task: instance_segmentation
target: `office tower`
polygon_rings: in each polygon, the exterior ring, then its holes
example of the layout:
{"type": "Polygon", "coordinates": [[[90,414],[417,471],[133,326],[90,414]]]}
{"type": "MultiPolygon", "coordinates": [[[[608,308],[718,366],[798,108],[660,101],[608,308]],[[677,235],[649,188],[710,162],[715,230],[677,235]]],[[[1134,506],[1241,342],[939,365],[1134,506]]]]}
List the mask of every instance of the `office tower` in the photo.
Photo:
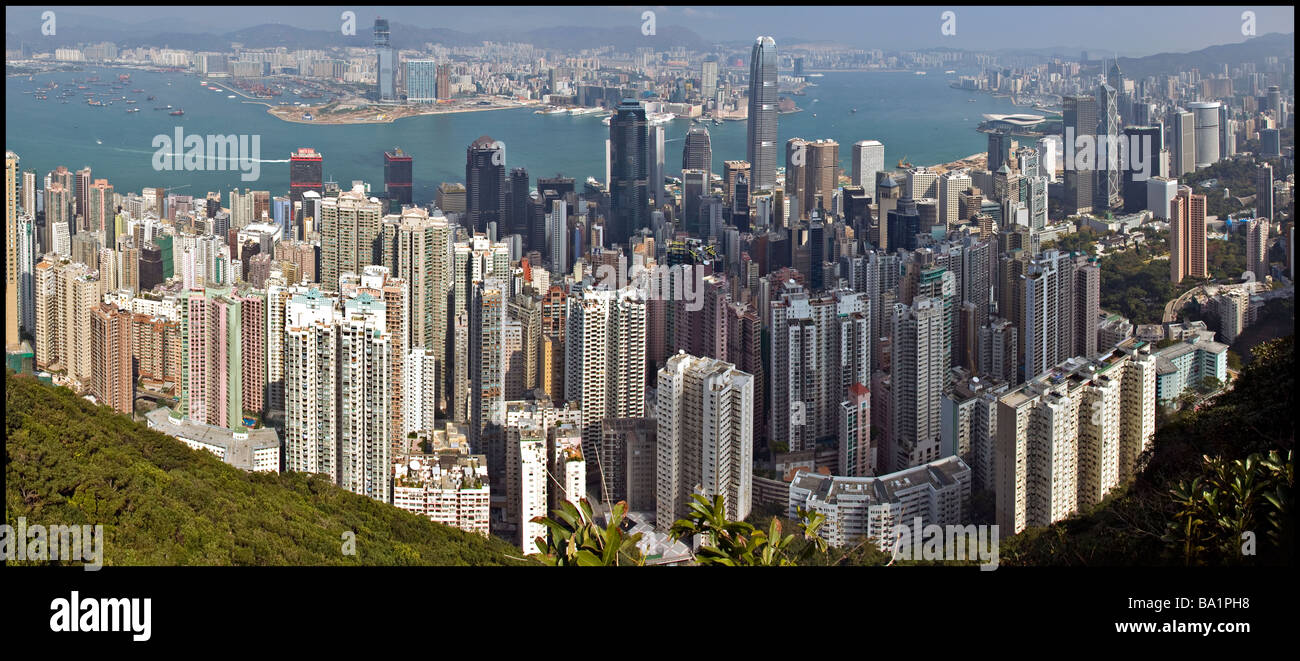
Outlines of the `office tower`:
{"type": "Polygon", "coordinates": [[[876,181],[876,173],[884,170],[884,146],[879,140],[864,140],[853,143],[852,152],[852,158],[851,181],[853,185],[862,187],[873,195],[876,181]]]}
{"type": "Polygon", "coordinates": [[[1276,158],[1281,156],[1280,130],[1276,128],[1264,128],[1259,130],[1260,156],[1264,158],[1276,158]]]}
{"type": "Polygon", "coordinates": [[[1076,264],[1072,255],[1052,250],[1029,262],[1023,281],[1024,309],[1019,331],[1024,347],[1024,372],[1026,380],[1031,380],[1055,365],[1075,355],[1076,324],[1074,317],[1076,306],[1076,264]]]}
{"type": "Polygon", "coordinates": [[[70,254],[71,239],[75,232],[75,222],[73,193],[71,189],[56,181],[50,181],[45,188],[45,229],[41,248],[43,253],[54,252],[64,255],[70,254]]]}
{"type": "Polygon", "coordinates": [[[959,195],[971,188],[971,178],[967,170],[955,170],[946,172],[939,178],[938,195],[939,222],[946,225],[949,230],[959,224],[964,224],[970,218],[961,218],[959,212],[959,195]]]}
{"type": "Polygon", "coordinates": [[[396,148],[392,151],[384,153],[384,176],[386,197],[394,211],[400,211],[401,207],[412,204],[412,156],[403,152],[400,148],[396,148]]]}
{"type": "Polygon", "coordinates": [[[378,251],[382,230],[383,207],[377,198],[367,198],[361,185],[352,190],[324,199],[321,205],[321,286],[330,291],[338,291],[340,274],[348,272],[359,273],[364,266],[378,263],[377,257],[381,255],[378,251]]]}
{"type": "Polygon", "coordinates": [[[917,248],[917,234],[922,231],[920,215],[916,201],[912,198],[905,197],[897,200],[896,207],[886,214],[886,222],[882,225],[883,231],[888,237],[888,248],[892,250],[902,249],[913,250],[917,248]]]}
{"type": "Polygon", "coordinates": [[[641,229],[649,227],[647,160],[647,126],[644,106],[639,101],[624,98],[610,122],[610,204],[611,218],[608,227],[607,245],[621,245],[627,242],[631,236],[641,229]]]}
{"type": "Polygon", "coordinates": [[[993,131],[988,133],[987,144],[987,169],[991,172],[997,172],[1002,165],[1007,163],[1010,151],[1011,135],[1008,131],[993,131]]]}
{"type": "Polygon", "coordinates": [[[1193,116],[1194,130],[1194,167],[1201,168],[1212,164],[1220,160],[1219,143],[1219,119],[1221,103],[1217,101],[1208,102],[1191,102],[1186,106],[1193,116]]]}
{"type": "Polygon", "coordinates": [[[1279,85],[1268,85],[1265,96],[1266,100],[1266,107],[1261,110],[1271,112],[1275,127],[1280,127],[1283,119],[1282,114],[1282,100],[1279,85]]]}
{"type": "Polygon", "coordinates": [[[1096,134],[1096,154],[1095,158],[1096,176],[1093,205],[1095,209],[1109,209],[1118,205],[1120,201],[1121,168],[1121,154],[1118,140],[1121,128],[1116,88],[1104,84],[1099,87],[1096,98],[1098,119],[1096,134]]]}
{"type": "Polygon", "coordinates": [[[873,229],[866,238],[877,250],[886,251],[898,248],[899,237],[889,235],[888,226],[889,215],[897,208],[901,194],[901,188],[892,176],[885,172],[878,172],[877,177],[876,196],[877,208],[873,229]]]}
{"type": "Polygon", "coordinates": [[[1041,138],[1035,143],[1038,156],[1039,175],[1047,178],[1050,183],[1054,183],[1056,179],[1056,173],[1057,167],[1060,162],[1061,148],[1060,141],[1053,136],[1041,138]]]}
{"type": "Polygon", "coordinates": [[[709,178],[709,172],[702,170],[691,169],[682,171],[682,215],[679,229],[697,237],[708,237],[708,226],[700,222],[701,198],[708,194],[709,178]]]}
{"type": "Polygon", "coordinates": [[[947,370],[946,334],[942,299],[919,297],[911,305],[895,304],[892,314],[891,350],[892,441],[883,453],[881,471],[901,470],[932,461],[940,456],[940,400],[947,370]]]}
{"type": "Polygon", "coordinates": [[[1079,138],[1086,135],[1095,141],[1098,122],[1098,109],[1096,100],[1092,95],[1080,96],[1066,96],[1063,100],[1063,123],[1065,130],[1065,161],[1064,165],[1065,193],[1063,208],[1066,214],[1071,215],[1089,212],[1093,209],[1096,160],[1095,155],[1080,149],[1079,138]]]}
{"type": "Polygon", "coordinates": [[[564,387],[566,400],[577,403],[582,412],[582,426],[585,456],[595,456],[600,434],[600,420],[613,417],[642,417],[645,410],[647,325],[646,302],[632,296],[633,290],[584,290],[581,295],[569,299],[566,323],[564,387]]]}
{"type": "Polygon", "coordinates": [[[408,103],[436,103],[437,99],[436,87],[437,81],[437,63],[433,60],[406,60],[406,99],[408,103]]]}
{"type": "Polygon", "coordinates": [[[690,128],[685,137],[682,158],[682,169],[697,169],[712,173],[712,153],[709,133],[706,127],[696,125],[690,128]]]}
{"type": "Polygon", "coordinates": [[[814,211],[822,210],[818,213],[824,218],[832,206],[832,197],[838,185],[839,144],[833,140],[821,139],[807,143],[802,186],[803,198],[799,205],[799,211],[805,218],[811,217],[814,211]]]}
{"type": "Polygon", "coordinates": [[[742,175],[749,181],[751,174],[751,169],[750,164],[746,161],[729,160],[724,162],[724,201],[729,205],[734,205],[736,193],[736,179],[742,175]]]}
{"type": "Polygon", "coordinates": [[[1199,194],[1193,194],[1190,187],[1180,186],[1176,195],[1170,204],[1169,220],[1170,228],[1170,257],[1171,281],[1176,284],[1188,277],[1199,279],[1208,277],[1206,245],[1206,196],[1199,194]]]}
{"type": "Polygon", "coordinates": [[[657,484],[655,513],[656,527],[666,529],[689,512],[692,494],[701,493],[709,498],[720,494],[729,520],[743,520],[749,515],[752,502],[754,377],[738,370],[732,364],[713,358],[698,358],[682,352],[672,356],[658,373],[656,408],[658,427],[656,441],[657,484]]]}
{"type": "Polygon", "coordinates": [[[1029,216],[1029,227],[1034,230],[1041,230],[1046,226],[1048,218],[1048,183],[1046,177],[1037,176],[1020,178],[1020,198],[1029,216]]]}
{"type": "Polygon", "coordinates": [[[437,66],[437,77],[435,89],[438,100],[450,99],[452,95],[450,80],[450,64],[442,64],[437,66]]]}
{"type": "Polygon", "coordinates": [[[1179,108],[1171,112],[1170,121],[1171,140],[1170,141],[1172,158],[1170,176],[1176,178],[1192,172],[1196,169],[1195,161],[1196,151],[1195,115],[1191,112],[1179,108]]]}
{"type": "MultiPolygon", "coordinates": [[[[20,341],[19,266],[18,254],[19,238],[18,220],[19,216],[19,203],[17,187],[19,176],[19,156],[11,151],[6,151],[6,176],[5,275],[4,287],[5,291],[5,321],[4,340],[6,348],[16,347],[20,341]]],[[[35,217],[35,209],[27,209],[29,216],[35,217]]]]}
{"type": "Polygon", "coordinates": [[[914,200],[924,198],[938,198],[938,174],[926,167],[911,168],[905,173],[907,182],[903,193],[903,197],[910,197],[914,200]]]}
{"type": "Polygon", "coordinates": [[[1247,250],[1246,263],[1247,269],[1253,273],[1256,281],[1263,281],[1266,276],[1270,275],[1268,267],[1268,241],[1270,221],[1265,216],[1246,221],[1247,243],[1247,250]]]}
{"type": "Polygon", "coordinates": [[[79,216],[85,217],[89,207],[89,190],[93,181],[91,168],[88,166],[76,171],[73,181],[73,189],[75,197],[75,214],[79,216]]]}
{"type": "Polygon", "coordinates": [[[808,211],[805,201],[806,195],[807,179],[806,175],[808,163],[808,141],[798,137],[787,140],[785,151],[785,161],[784,190],[787,212],[787,217],[782,219],[787,221],[789,226],[793,227],[799,219],[807,219],[808,211]]]}
{"type": "Polygon", "coordinates": [[[717,90],[717,82],[719,63],[715,56],[710,56],[705,58],[701,65],[701,97],[706,104],[715,97],[717,90]]]}
{"type": "Polygon", "coordinates": [[[665,131],[663,125],[649,126],[647,143],[648,161],[647,169],[648,187],[652,205],[655,210],[661,210],[666,203],[665,180],[665,131]]]}
{"type": "Polygon", "coordinates": [[[753,166],[752,186],[756,190],[772,190],[776,184],[776,159],[778,85],[777,80],[777,57],[775,41],[770,37],[759,36],[751,50],[748,98],[747,144],[746,160],[753,166]]]}
{"type": "Polygon", "coordinates": [[[873,477],[851,477],[826,475],[800,470],[790,485],[787,516],[797,516],[800,510],[820,513],[826,517],[826,524],[818,528],[817,535],[836,548],[851,548],[867,540],[886,554],[898,550],[903,534],[902,526],[912,529],[919,518],[920,526],[946,526],[951,529],[968,522],[971,509],[971,468],[958,457],[945,457],[913,468],[873,477]]]}
{"type": "Polygon", "coordinates": [[[1123,198],[1123,209],[1126,214],[1135,213],[1147,209],[1147,193],[1148,181],[1153,177],[1162,176],[1159,164],[1160,153],[1164,149],[1163,132],[1159,126],[1129,126],[1124,129],[1123,141],[1127,150],[1131,150],[1135,142],[1139,145],[1136,153],[1128,152],[1129,166],[1123,168],[1121,179],[1121,187],[1123,198]]]}
{"type": "Polygon", "coordinates": [[[849,386],[847,399],[840,404],[838,443],[838,473],[855,477],[864,477],[876,475],[878,466],[878,449],[871,444],[871,394],[868,388],[859,382],[849,386]]]}
{"type": "MultiPolygon", "coordinates": [[[[323,195],[323,155],[310,148],[301,148],[290,154],[290,197],[292,201],[297,202],[302,201],[302,195],[307,191],[314,191],[319,195],[323,195]]],[[[251,213],[249,218],[243,221],[237,220],[236,225],[241,226],[254,222],[260,222],[260,217],[251,213]]],[[[232,201],[231,210],[235,214],[235,206],[232,201]]]]}
{"type": "Polygon", "coordinates": [[[1231,117],[1231,111],[1228,103],[1222,103],[1219,108],[1218,131],[1219,155],[1220,159],[1230,158],[1236,154],[1237,121],[1231,117]]]}
{"type": "Polygon", "coordinates": [[[1273,173],[1272,166],[1267,163],[1262,163],[1257,166],[1255,174],[1256,202],[1256,216],[1272,220],[1274,216],[1274,198],[1273,173]]]}
{"type": "Polygon", "coordinates": [[[562,276],[569,273],[571,261],[569,247],[568,203],[563,199],[552,199],[548,197],[550,208],[547,214],[545,223],[546,235],[545,253],[551,273],[562,276]]]}
{"type": "Polygon", "coordinates": [[[538,248],[531,244],[530,225],[530,219],[528,213],[528,205],[530,198],[530,181],[527,169],[522,167],[511,168],[508,182],[506,199],[507,203],[507,211],[505,215],[505,221],[498,233],[499,238],[520,233],[525,251],[538,248]]]}
{"type": "Polygon", "coordinates": [[[475,140],[467,149],[465,176],[466,200],[466,217],[465,226],[475,232],[486,232],[489,223],[495,223],[500,227],[506,211],[505,198],[505,177],[506,169],[504,145],[486,135],[475,140]]]}
{"type": "Polygon", "coordinates": [[[1074,347],[1071,355],[1089,358],[1097,357],[1099,351],[1097,326],[1100,312],[1100,269],[1095,258],[1087,258],[1079,254],[1076,258],[1074,297],[1074,347]]]}
{"type": "Polygon", "coordinates": [[[1151,211],[1155,219],[1170,219],[1171,203],[1177,194],[1178,184],[1177,180],[1163,177],[1152,177],[1147,180],[1146,185],[1147,196],[1145,209],[1151,211]]]}
{"type": "Polygon", "coordinates": [[[395,52],[390,43],[389,21],[385,19],[376,18],[373,29],[374,35],[374,46],[376,50],[376,97],[381,102],[397,102],[396,85],[396,63],[395,52]]]}

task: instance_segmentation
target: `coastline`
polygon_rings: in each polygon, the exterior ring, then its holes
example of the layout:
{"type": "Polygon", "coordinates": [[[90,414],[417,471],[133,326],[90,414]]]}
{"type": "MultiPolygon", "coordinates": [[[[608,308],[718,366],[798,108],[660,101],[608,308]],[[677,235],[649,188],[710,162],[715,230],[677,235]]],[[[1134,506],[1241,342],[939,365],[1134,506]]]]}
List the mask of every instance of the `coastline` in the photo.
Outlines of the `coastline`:
{"type": "MultiPolygon", "coordinates": [[[[404,113],[387,117],[387,113],[377,112],[383,119],[369,119],[352,117],[328,118],[305,120],[300,117],[304,113],[310,113],[316,108],[303,106],[281,105],[268,107],[268,114],[282,121],[293,123],[317,125],[336,125],[341,126],[350,125],[383,124],[393,123],[397,120],[421,116],[519,109],[531,107],[530,105],[506,106],[497,106],[445,109],[432,109],[420,112],[404,113]],[[297,115],[297,117],[284,116],[286,110],[297,115]]],[[[372,111],[364,111],[368,114],[372,111]]]]}

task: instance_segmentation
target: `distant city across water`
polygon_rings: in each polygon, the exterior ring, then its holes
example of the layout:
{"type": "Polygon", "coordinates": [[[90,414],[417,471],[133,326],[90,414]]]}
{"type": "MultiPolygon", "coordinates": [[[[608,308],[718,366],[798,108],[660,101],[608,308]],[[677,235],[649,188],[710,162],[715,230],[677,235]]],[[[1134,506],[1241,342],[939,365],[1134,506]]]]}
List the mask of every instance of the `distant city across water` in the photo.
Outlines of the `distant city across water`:
{"type": "MultiPolygon", "coordinates": [[[[589,176],[604,180],[604,150],[609,131],[599,116],[537,115],[532,108],[417,116],[386,124],[318,125],[286,122],[268,115],[266,105],[205,88],[196,75],[132,70],[129,84],[111,94],[138,100],[136,105],[88,106],[83,92],[95,91],[98,99],[110,94],[110,87],[92,86],[78,91],[76,80],[95,75],[109,82],[124,70],[92,67],[82,71],[6,77],[6,147],[21,156],[21,167],[43,175],[61,164],[73,170],[90,165],[95,178],[107,178],[119,193],[149,187],[172,187],[174,192],[201,196],[210,191],[228,192],[236,187],[282,194],[288,190],[288,157],[298,147],[312,147],[324,155],[324,176],[346,188],[355,180],[366,180],[376,194],[383,189],[383,152],[398,147],[414,157],[414,198],[418,204],[430,204],[440,182],[463,181],[466,147],[482,134],[506,143],[506,168],[527,167],[531,180],[560,173],[582,182],[589,176]],[[174,136],[178,125],[186,135],[260,135],[260,179],[245,183],[234,163],[222,171],[155,171],[154,136],[174,136]],[[60,86],[43,101],[24,93],[52,81],[60,86]],[[156,108],[169,105],[185,110],[179,118],[156,108]],[[58,93],[70,87],[77,93],[62,104],[58,93]]],[[[851,144],[873,138],[884,143],[886,168],[903,158],[916,165],[944,164],[986,150],[986,137],[976,129],[984,113],[1022,112],[1007,99],[948,87],[951,76],[935,70],[927,75],[899,72],[832,72],[816,79],[804,96],[792,97],[803,111],[779,116],[779,146],[789,138],[834,139],[840,143],[840,160],[846,174],[851,171],[851,144]]],[[[715,173],[721,174],[724,160],[745,160],[745,121],[728,121],[719,126],[708,121],[715,173]]],[[[666,124],[666,175],[680,175],[682,141],[692,122],[678,119],[666,124]]],[[[778,167],[784,164],[784,147],[779,148],[778,167]]]]}

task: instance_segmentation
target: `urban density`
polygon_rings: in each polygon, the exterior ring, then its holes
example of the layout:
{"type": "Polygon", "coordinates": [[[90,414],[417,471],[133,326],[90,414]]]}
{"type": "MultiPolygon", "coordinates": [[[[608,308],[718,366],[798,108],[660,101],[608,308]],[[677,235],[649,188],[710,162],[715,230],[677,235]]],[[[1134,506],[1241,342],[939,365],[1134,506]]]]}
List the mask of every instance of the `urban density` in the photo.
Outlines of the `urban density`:
{"type": "Polygon", "coordinates": [[[1147,57],[1066,48],[1000,51],[1009,35],[990,37],[985,49],[892,49],[786,42],[787,24],[739,42],[681,33],[636,14],[625,42],[455,39],[358,10],[353,29],[266,46],[253,35],[156,44],[142,37],[52,41],[7,35],[5,344],[9,369],[69,390],[244,471],[317,474],[339,488],[532,554],[546,553],[544,520],[569,502],[605,516],[621,501],[648,564],[691,564],[703,541],[672,532],[700,496],[719,499],[727,521],[820,518],[815,534],[835,549],[869,544],[888,554],[912,526],[996,526],[1004,539],[1090,510],[1139,477],[1160,427],[1232,390],[1252,346],[1292,332],[1294,288],[1294,54],[1292,41],[1225,35],[1212,50],[1147,57]],[[928,110],[884,123],[881,94],[914,94],[928,110]],[[940,122],[961,139],[919,156],[907,149],[940,122]]]}

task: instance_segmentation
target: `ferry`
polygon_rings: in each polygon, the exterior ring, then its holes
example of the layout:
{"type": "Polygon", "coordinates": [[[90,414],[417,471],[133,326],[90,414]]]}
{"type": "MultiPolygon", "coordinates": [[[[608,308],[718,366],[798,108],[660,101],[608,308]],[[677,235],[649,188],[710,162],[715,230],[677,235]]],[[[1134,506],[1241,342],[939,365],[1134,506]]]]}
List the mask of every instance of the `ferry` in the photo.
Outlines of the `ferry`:
{"type": "Polygon", "coordinates": [[[954,74],[957,72],[954,70],[947,70],[943,72],[946,74],[954,74]]]}

